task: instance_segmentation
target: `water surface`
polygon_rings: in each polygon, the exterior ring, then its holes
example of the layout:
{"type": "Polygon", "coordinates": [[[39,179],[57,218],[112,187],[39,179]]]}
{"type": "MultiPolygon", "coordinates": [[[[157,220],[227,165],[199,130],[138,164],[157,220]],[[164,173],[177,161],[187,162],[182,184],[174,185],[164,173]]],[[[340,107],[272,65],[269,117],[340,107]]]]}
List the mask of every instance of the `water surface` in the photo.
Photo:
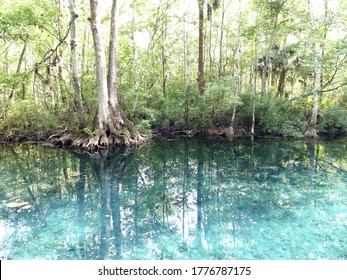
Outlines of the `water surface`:
{"type": "Polygon", "coordinates": [[[239,139],[232,140],[178,139],[155,141],[134,152],[117,151],[101,158],[75,155],[61,149],[32,145],[0,146],[0,258],[5,259],[212,259],[330,259],[335,260],[347,258],[347,140],[319,141],[314,144],[291,140],[239,139]]]}

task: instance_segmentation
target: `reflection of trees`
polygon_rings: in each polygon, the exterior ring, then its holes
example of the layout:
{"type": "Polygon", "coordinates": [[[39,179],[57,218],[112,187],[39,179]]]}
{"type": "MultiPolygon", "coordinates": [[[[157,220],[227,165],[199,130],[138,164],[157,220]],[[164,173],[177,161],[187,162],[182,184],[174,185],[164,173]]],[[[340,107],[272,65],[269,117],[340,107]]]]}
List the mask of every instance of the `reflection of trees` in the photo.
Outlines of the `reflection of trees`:
{"type": "Polygon", "coordinates": [[[26,171],[21,176],[36,183],[31,185],[34,195],[40,198],[40,203],[44,212],[40,213],[39,217],[54,215],[54,208],[60,207],[61,201],[70,201],[62,215],[68,217],[77,212],[76,218],[69,221],[61,236],[70,238],[64,253],[67,258],[130,258],[137,255],[147,258],[179,258],[179,256],[210,258],[224,258],[233,255],[233,247],[244,230],[249,216],[255,220],[266,213],[273,203],[277,202],[277,195],[268,189],[258,188],[259,184],[265,184],[269,178],[285,166],[273,166],[278,159],[286,160],[293,157],[293,153],[298,153],[298,149],[283,149],[274,153],[271,146],[253,146],[241,145],[236,141],[223,143],[216,145],[211,141],[185,140],[183,141],[161,142],[146,146],[135,153],[131,160],[125,154],[120,152],[94,159],[80,157],[75,159],[67,154],[52,153],[48,156],[43,152],[23,151],[28,160],[20,159],[26,167],[18,167],[26,171]],[[100,188],[90,188],[95,180],[94,173],[100,188]],[[36,166],[35,171],[40,177],[33,176],[31,170],[32,165],[36,166]],[[45,192],[46,181],[54,191],[45,192]],[[70,194],[76,195],[76,203],[71,203],[70,194]],[[249,190],[259,194],[248,195],[249,190]],[[77,241],[72,241],[75,234],[77,241]],[[95,172],[91,174],[90,166],[95,172]],[[99,215],[94,214],[99,209],[99,215]],[[72,233],[77,229],[77,234],[72,233]],[[48,203],[49,207],[43,206],[48,203]]]}
{"type": "Polygon", "coordinates": [[[204,180],[203,167],[204,169],[204,163],[202,155],[202,151],[200,146],[199,144],[199,149],[197,149],[197,179],[196,194],[197,192],[196,207],[197,211],[196,215],[197,219],[196,228],[196,247],[197,245],[199,249],[200,248],[202,247],[202,239],[201,235],[202,227],[202,214],[203,200],[202,196],[204,180]]]}
{"type": "MultiPolygon", "coordinates": [[[[55,150],[36,148],[14,148],[14,153],[7,149],[4,160],[0,159],[0,177],[9,174],[6,184],[0,191],[1,198],[10,201],[15,195],[21,201],[29,200],[34,206],[29,212],[7,213],[6,222],[16,229],[8,244],[20,244],[14,239],[26,241],[25,248],[41,248],[47,258],[86,259],[190,259],[194,258],[209,259],[237,258],[241,247],[250,251],[263,236],[260,230],[263,222],[280,220],[284,223],[292,218],[291,212],[298,204],[309,208],[313,193],[318,202],[322,193],[311,187],[309,182],[319,182],[326,172],[334,172],[339,180],[345,173],[331,166],[339,164],[331,159],[336,151],[319,142],[312,146],[299,142],[256,141],[248,143],[235,139],[231,142],[218,142],[193,139],[160,141],[149,144],[130,154],[120,151],[93,158],[72,155],[55,150]],[[52,246],[47,249],[44,241],[48,232],[52,237],[52,246]],[[24,228],[29,228],[28,233],[23,233],[24,228]],[[297,196],[299,189],[305,190],[297,196]]],[[[344,146],[339,146],[339,154],[345,150],[344,146]]],[[[12,256],[21,255],[15,249],[12,256]]]]}
{"type": "MultiPolygon", "coordinates": [[[[65,248],[72,256],[76,257],[74,249],[67,244],[62,239],[66,236],[62,232],[62,226],[70,229],[70,225],[57,224],[59,220],[67,220],[68,214],[70,207],[67,207],[60,217],[55,216],[58,210],[68,201],[72,201],[71,195],[74,195],[75,189],[71,180],[75,181],[73,171],[71,165],[72,157],[59,150],[48,147],[40,147],[33,145],[24,144],[19,146],[13,146],[1,151],[5,153],[4,163],[0,157],[0,173],[9,174],[7,182],[3,189],[5,194],[0,194],[1,200],[6,203],[13,202],[26,202],[29,204],[24,207],[11,209],[4,208],[5,215],[9,215],[5,223],[8,224],[10,229],[18,233],[4,238],[7,240],[5,246],[12,243],[17,244],[11,251],[10,257],[16,258],[17,257],[26,258],[36,254],[40,258],[56,258],[55,252],[60,252],[63,259],[65,248]],[[47,232],[48,228],[52,229],[52,236],[57,235],[56,242],[47,246],[43,240],[48,237],[43,236],[43,232],[47,232]],[[21,242],[25,245],[26,249],[16,248],[21,242]],[[65,170],[67,178],[62,177],[65,170]],[[58,225],[54,228],[51,227],[53,223],[58,225]],[[46,247],[46,251],[42,250],[46,247]]],[[[84,195],[78,195],[79,198],[84,195]]]]}
{"type": "MultiPolygon", "coordinates": [[[[307,140],[306,144],[307,146],[308,152],[308,156],[309,160],[311,180],[313,180],[314,174],[316,171],[315,159],[315,155],[316,139],[312,139],[314,140],[307,140]]],[[[317,149],[317,153],[318,155],[318,151],[317,149]]],[[[319,147],[318,145],[317,148],[319,147]]]]}
{"type": "Polygon", "coordinates": [[[100,235],[99,258],[102,259],[114,258],[119,259],[121,258],[122,250],[121,216],[120,205],[120,181],[127,163],[128,156],[126,153],[116,152],[110,155],[103,155],[92,162],[100,184],[101,211],[100,212],[100,235]]]}
{"type": "Polygon", "coordinates": [[[79,231],[78,241],[79,251],[80,256],[84,259],[86,258],[85,237],[85,222],[86,224],[85,217],[85,194],[86,166],[86,162],[84,159],[80,159],[79,168],[79,179],[76,183],[76,187],[77,207],[77,216],[79,231]]]}
{"type": "Polygon", "coordinates": [[[187,205],[187,192],[189,176],[189,151],[188,142],[184,140],[184,152],[183,161],[184,165],[183,169],[184,171],[183,175],[182,192],[181,197],[182,195],[182,211],[181,209],[182,215],[181,213],[182,221],[182,241],[183,249],[186,245],[185,241],[186,237],[186,214],[185,216],[187,205]]]}

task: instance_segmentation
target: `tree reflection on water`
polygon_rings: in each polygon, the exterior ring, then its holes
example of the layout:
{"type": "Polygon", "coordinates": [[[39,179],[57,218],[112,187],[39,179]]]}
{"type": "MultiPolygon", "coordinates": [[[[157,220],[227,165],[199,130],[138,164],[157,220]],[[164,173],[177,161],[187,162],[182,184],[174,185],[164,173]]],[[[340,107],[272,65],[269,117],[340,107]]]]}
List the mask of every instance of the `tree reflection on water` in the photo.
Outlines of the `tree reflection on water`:
{"type": "Polygon", "coordinates": [[[343,141],[308,143],[293,141],[233,139],[233,141],[193,139],[155,141],[135,151],[115,151],[94,156],[72,154],[67,151],[32,145],[23,145],[12,147],[1,147],[0,169],[1,229],[0,241],[1,245],[0,254],[2,259],[317,259],[321,258],[345,259],[346,245],[343,238],[347,222],[345,201],[346,195],[346,146],[343,141]]]}

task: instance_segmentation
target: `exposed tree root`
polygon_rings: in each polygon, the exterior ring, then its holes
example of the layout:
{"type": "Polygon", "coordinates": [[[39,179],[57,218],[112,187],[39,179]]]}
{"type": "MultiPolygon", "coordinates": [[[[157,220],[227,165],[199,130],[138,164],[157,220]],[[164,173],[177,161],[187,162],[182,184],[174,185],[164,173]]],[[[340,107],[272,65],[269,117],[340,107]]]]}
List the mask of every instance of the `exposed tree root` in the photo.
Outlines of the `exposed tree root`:
{"type": "Polygon", "coordinates": [[[117,124],[117,130],[114,125],[110,126],[109,125],[104,129],[98,129],[91,135],[86,134],[88,133],[83,132],[64,134],[59,137],[52,138],[51,140],[54,144],[58,146],[62,146],[77,150],[94,151],[105,149],[113,149],[119,147],[135,147],[140,145],[148,141],[148,137],[145,135],[140,133],[131,122],[125,119],[123,125],[117,124]]]}

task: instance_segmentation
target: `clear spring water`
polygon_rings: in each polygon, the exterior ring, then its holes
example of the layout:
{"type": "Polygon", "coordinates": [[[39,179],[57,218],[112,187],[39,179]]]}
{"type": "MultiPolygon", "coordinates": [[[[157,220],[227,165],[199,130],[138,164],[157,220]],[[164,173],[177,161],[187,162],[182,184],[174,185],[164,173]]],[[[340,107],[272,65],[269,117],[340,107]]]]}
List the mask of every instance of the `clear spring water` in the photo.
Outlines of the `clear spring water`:
{"type": "Polygon", "coordinates": [[[191,139],[154,141],[136,151],[126,153],[119,151],[102,158],[98,158],[75,155],[63,150],[47,147],[24,144],[12,147],[0,146],[0,259],[214,259],[332,259],[347,259],[347,140],[325,141],[310,144],[300,141],[255,139],[215,140],[191,139]]]}

